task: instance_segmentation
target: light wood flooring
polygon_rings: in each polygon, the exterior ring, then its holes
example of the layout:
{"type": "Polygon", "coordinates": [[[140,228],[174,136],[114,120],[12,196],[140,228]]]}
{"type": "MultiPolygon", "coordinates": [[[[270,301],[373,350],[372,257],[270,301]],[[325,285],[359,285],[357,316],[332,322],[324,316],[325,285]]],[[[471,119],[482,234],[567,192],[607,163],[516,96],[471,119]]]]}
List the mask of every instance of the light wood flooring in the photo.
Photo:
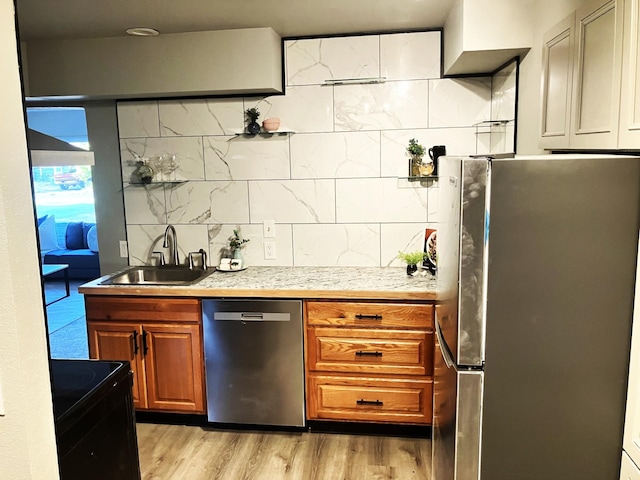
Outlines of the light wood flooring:
{"type": "Polygon", "coordinates": [[[225,430],[188,426],[137,423],[137,430],[141,470],[143,480],[327,480],[429,480],[431,467],[431,441],[426,439],[344,434],[281,432],[254,432],[225,430]]]}

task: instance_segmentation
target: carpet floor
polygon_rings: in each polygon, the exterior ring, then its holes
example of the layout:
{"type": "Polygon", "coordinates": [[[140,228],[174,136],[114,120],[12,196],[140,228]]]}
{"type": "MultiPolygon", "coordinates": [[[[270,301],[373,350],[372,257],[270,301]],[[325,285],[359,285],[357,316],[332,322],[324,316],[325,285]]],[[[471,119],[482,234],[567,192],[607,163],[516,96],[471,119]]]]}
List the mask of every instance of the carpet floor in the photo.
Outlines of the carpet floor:
{"type": "MultiPolygon", "coordinates": [[[[89,359],[85,311],[83,295],[78,293],[78,287],[87,281],[70,280],[70,296],[56,301],[46,307],[47,327],[49,339],[51,358],[58,359],[70,358],[81,359],[89,359]]],[[[47,304],[65,295],[64,281],[48,280],[45,284],[45,296],[47,304]]]]}

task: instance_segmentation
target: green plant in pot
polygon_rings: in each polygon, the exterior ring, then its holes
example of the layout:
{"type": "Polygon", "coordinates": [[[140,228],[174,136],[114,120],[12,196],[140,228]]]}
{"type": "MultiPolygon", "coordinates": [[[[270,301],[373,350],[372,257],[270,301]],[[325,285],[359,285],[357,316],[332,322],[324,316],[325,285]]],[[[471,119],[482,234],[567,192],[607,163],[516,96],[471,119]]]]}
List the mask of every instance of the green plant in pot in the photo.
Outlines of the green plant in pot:
{"type": "Polygon", "coordinates": [[[413,275],[417,270],[417,264],[423,262],[427,254],[423,251],[406,252],[398,251],[398,258],[405,262],[407,265],[407,275],[413,275]]]}
{"type": "Polygon", "coordinates": [[[422,164],[422,160],[426,152],[425,147],[419,143],[415,138],[409,139],[409,143],[406,149],[407,153],[410,158],[409,167],[409,176],[420,176],[420,168],[422,164]]]}
{"type": "Polygon", "coordinates": [[[242,254],[241,249],[251,240],[246,238],[242,238],[238,230],[234,228],[233,235],[229,239],[229,245],[233,255],[233,258],[242,259],[242,254]]]}
{"type": "Polygon", "coordinates": [[[257,108],[253,107],[246,110],[245,115],[248,122],[247,127],[247,133],[254,135],[260,133],[260,126],[257,122],[257,120],[260,116],[260,112],[257,108]]]}

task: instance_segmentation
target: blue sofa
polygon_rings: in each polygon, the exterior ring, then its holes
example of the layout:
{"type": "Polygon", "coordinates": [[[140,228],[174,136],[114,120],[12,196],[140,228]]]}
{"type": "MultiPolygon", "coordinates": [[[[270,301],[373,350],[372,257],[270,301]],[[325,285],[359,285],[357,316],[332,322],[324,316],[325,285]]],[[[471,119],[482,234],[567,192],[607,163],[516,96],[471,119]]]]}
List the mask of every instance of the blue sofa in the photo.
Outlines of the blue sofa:
{"type": "MultiPolygon", "coordinates": [[[[38,219],[38,225],[42,260],[43,264],[69,264],[68,274],[71,279],[91,280],[100,277],[100,270],[96,228],[94,223],[76,222],[55,222],[55,216],[46,216],[38,219]],[[52,223],[55,224],[55,239],[52,238],[52,223]]],[[[63,278],[63,271],[52,275],[47,278],[63,278]]]]}

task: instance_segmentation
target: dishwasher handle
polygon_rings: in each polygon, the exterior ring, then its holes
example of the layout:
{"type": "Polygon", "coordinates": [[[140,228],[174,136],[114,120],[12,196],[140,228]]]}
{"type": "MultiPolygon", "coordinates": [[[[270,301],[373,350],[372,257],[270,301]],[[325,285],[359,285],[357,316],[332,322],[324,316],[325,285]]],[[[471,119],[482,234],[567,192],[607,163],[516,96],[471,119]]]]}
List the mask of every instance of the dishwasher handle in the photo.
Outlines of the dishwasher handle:
{"type": "Polygon", "coordinates": [[[230,321],[253,322],[267,322],[271,321],[286,322],[291,321],[291,314],[284,312],[240,312],[216,311],[213,314],[213,321],[230,321]]]}

